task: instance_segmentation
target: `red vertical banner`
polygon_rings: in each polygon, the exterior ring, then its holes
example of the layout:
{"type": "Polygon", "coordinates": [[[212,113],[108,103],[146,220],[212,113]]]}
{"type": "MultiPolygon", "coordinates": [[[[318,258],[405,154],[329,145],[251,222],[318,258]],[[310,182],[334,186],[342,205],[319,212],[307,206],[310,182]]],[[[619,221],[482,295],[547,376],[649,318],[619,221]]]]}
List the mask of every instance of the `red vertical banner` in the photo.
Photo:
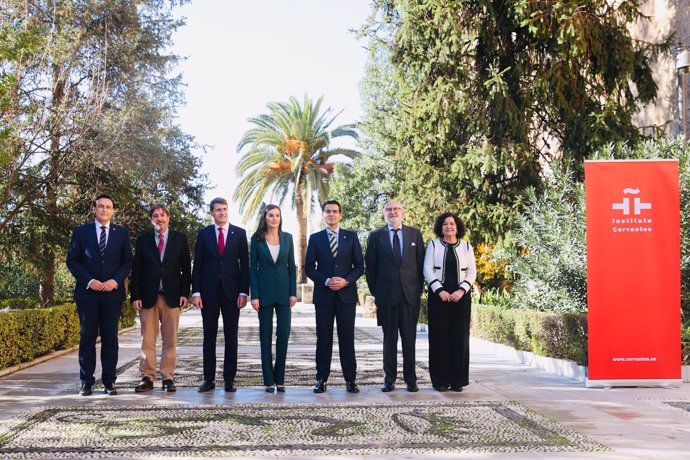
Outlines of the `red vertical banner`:
{"type": "Polygon", "coordinates": [[[588,343],[589,365],[587,386],[621,386],[681,383],[680,316],[680,208],[678,162],[674,160],[585,161],[586,223],[587,253],[588,343]]]}

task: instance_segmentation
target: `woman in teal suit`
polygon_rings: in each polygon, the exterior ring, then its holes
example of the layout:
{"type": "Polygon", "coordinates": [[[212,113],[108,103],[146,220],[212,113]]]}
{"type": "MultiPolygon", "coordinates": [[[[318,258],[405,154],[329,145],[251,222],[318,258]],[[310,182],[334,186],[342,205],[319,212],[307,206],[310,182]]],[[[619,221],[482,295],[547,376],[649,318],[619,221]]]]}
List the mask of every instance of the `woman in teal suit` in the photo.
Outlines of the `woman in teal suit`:
{"type": "Polygon", "coordinates": [[[250,274],[251,306],[258,312],[263,380],[267,392],[284,392],[285,363],[291,322],[291,309],[296,302],[296,273],[292,235],[282,231],[281,211],[277,205],[269,204],[264,209],[256,232],[251,238],[250,261],[250,274]],[[276,357],[274,365],[272,352],[273,318],[274,309],[277,317],[276,344],[276,357]]]}

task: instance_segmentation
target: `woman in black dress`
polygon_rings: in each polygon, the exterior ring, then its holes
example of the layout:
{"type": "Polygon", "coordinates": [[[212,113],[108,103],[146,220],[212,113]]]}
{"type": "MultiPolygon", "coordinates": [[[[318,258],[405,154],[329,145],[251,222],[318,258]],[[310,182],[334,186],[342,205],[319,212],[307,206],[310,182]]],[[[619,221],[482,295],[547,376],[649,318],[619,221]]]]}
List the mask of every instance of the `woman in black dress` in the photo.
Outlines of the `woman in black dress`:
{"type": "Polygon", "coordinates": [[[436,220],[434,230],[437,237],[430,242],[426,250],[424,265],[424,276],[429,285],[428,308],[429,366],[432,385],[437,391],[462,391],[462,387],[469,384],[469,339],[471,308],[471,291],[476,278],[476,268],[473,250],[469,242],[462,240],[465,234],[465,226],[458,216],[449,212],[440,215],[436,220]]]}

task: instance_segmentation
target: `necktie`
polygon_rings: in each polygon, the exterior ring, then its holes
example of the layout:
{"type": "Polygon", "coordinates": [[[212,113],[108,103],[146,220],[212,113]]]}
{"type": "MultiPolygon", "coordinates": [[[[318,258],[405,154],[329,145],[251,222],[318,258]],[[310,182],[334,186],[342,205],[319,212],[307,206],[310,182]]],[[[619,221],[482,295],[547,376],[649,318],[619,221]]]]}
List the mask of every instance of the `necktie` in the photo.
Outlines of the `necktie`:
{"type": "Polygon", "coordinates": [[[330,237],[329,246],[332,254],[335,259],[336,259],[338,250],[337,235],[335,232],[328,232],[330,233],[330,237]]]}
{"type": "Polygon", "coordinates": [[[105,225],[100,227],[101,231],[99,237],[99,251],[102,257],[104,255],[106,247],[106,229],[105,225]]]}
{"type": "Polygon", "coordinates": [[[159,257],[161,257],[162,259],[163,250],[165,242],[164,239],[164,235],[165,234],[161,233],[159,235],[159,240],[158,247],[159,257]]]}
{"type": "Polygon", "coordinates": [[[393,241],[393,251],[394,255],[399,263],[402,261],[402,254],[400,240],[398,234],[398,233],[400,229],[390,229],[394,232],[393,241]]]}
{"type": "Polygon", "coordinates": [[[222,257],[224,250],[225,241],[223,233],[223,228],[219,226],[218,244],[219,252],[222,257]]]}

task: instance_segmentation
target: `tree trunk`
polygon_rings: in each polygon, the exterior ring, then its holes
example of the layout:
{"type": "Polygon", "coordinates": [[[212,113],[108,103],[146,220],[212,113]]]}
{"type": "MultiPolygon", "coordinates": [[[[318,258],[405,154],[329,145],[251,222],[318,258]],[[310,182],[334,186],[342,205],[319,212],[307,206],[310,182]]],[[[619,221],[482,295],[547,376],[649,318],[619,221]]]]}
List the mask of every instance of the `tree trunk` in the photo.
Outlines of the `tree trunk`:
{"type": "Polygon", "coordinates": [[[299,184],[295,189],[295,206],[297,214],[298,225],[297,232],[297,258],[296,262],[297,268],[297,284],[303,284],[307,282],[307,278],[304,270],[304,266],[306,258],[307,242],[307,215],[303,192],[303,185],[299,184]]]}
{"type": "MultiPolygon", "coordinates": [[[[57,189],[59,185],[61,144],[60,111],[64,99],[65,81],[61,74],[60,69],[55,66],[53,72],[52,112],[54,119],[54,126],[50,138],[49,157],[49,168],[46,179],[46,192],[44,204],[45,212],[45,221],[47,228],[55,231],[59,228],[57,198],[57,189]]],[[[41,243],[41,258],[39,262],[40,276],[40,284],[39,291],[40,303],[42,307],[48,307],[53,305],[55,298],[55,253],[52,238],[46,238],[41,243]]]]}

